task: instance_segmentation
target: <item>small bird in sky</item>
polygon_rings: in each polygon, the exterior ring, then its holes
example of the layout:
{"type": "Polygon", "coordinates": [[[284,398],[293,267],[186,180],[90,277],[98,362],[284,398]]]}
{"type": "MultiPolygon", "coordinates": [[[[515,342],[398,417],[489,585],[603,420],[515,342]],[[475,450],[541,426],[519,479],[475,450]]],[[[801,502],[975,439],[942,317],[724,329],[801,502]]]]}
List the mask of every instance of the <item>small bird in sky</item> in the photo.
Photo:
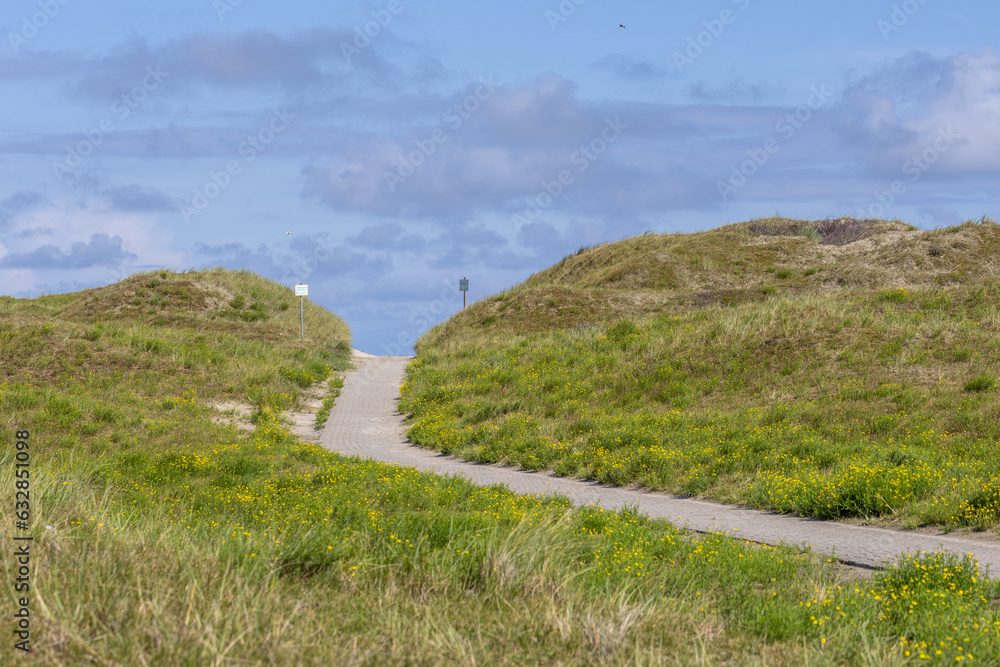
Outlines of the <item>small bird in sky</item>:
{"type": "Polygon", "coordinates": [[[625,28],[627,27],[622,24],[620,24],[619,27],[624,29],[625,28]]]}
{"type": "Polygon", "coordinates": [[[291,235],[294,233],[290,231],[286,231],[285,234],[287,235],[291,235]]]}

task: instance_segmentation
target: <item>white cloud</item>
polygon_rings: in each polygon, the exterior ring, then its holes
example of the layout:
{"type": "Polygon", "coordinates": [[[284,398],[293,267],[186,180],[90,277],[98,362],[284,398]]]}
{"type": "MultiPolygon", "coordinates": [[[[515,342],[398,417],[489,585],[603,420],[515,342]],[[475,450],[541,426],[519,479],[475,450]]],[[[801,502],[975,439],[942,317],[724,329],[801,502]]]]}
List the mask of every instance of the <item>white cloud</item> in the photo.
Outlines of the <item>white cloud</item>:
{"type": "Polygon", "coordinates": [[[952,128],[961,138],[955,148],[942,158],[942,164],[961,171],[1000,169],[1000,133],[996,132],[1000,124],[1000,54],[991,48],[977,54],[963,53],[948,59],[944,95],[934,98],[928,106],[925,113],[906,124],[918,136],[917,145],[930,145],[941,128],[952,128]]]}
{"type": "Polygon", "coordinates": [[[103,203],[90,201],[79,205],[59,204],[15,217],[11,224],[15,231],[25,232],[31,243],[24,243],[8,248],[8,252],[26,253],[41,245],[53,245],[66,251],[75,243],[87,243],[94,234],[105,234],[111,237],[119,236],[123,241],[122,248],[137,255],[136,265],[162,265],[171,266],[179,264],[183,258],[182,254],[171,250],[172,233],[157,224],[154,216],[116,211],[103,203]]]}
{"type": "Polygon", "coordinates": [[[0,262],[9,265],[0,269],[0,283],[3,293],[21,296],[36,296],[43,292],[56,292],[117,282],[143,265],[181,268],[183,255],[171,250],[172,236],[168,230],[157,226],[155,217],[116,211],[104,203],[89,201],[81,204],[61,203],[15,215],[9,220],[4,238],[4,245],[0,245],[0,262]]]}
{"type": "Polygon", "coordinates": [[[39,278],[34,271],[27,269],[0,269],[0,284],[2,287],[0,294],[7,295],[22,295],[28,293],[37,293],[38,287],[40,282],[39,278]]]}
{"type": "Polygon", "coordinates": [[[894,62],[887,68],[862,79],[845,92],[845,104],[841,111],[846,120],[845,130],[868,164],[893,169],[917,156],[940,154],[933,160],[935,171],[967,172],[1000,170],[1000,136],[995,129],[1000,126],[1000,54],[992,47],[976,53],[964,52],[940,60],[917,52],[894,62]],[[943,150],[947,142],[941,140],[942,135],[950,137],[950,144],[943,150]]]}

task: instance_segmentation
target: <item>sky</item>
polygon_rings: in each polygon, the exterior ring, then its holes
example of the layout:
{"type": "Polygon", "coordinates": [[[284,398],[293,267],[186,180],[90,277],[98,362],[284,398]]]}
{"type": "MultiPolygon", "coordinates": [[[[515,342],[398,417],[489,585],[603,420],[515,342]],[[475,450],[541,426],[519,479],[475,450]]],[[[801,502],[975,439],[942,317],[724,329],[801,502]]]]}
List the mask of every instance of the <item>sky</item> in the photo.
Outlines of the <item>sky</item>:
{"type": "Polygon", "coordinates": [[[515,285],[581,247],[652,232],[693,232],[772,215],[808,219],[848,216],[899,219],[927,230],[1000,214],[1000,54],[997,47],[1000,6],[993,0],[688,1],[506,0],[502,2],[183,0],[140,3],[121,0],[5,0],[0,21],[0,293],[21,298],[102,286],[141,271],[219,266],[251,270],[289,286],[308,283],[311,300],[342,316],[352,328],[354,347],[372,354],[410,354],[419,335],[463,307],[459,279],[469,279],[469,303],[515,285]]]}

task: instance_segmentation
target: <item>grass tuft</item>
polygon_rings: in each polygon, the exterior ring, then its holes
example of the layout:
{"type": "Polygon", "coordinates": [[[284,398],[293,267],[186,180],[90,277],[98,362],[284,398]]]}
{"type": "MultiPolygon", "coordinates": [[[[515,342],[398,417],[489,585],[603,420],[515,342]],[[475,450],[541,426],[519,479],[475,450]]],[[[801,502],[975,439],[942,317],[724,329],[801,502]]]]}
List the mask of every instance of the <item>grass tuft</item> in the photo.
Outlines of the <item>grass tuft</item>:
{"type": "Polygon", "coordinates": [[[992,389],[995,384],[995,378],[989,375],[978,375],[970,380],[965,384],[964,389],[967,392],[983,392],[992,389]]]}

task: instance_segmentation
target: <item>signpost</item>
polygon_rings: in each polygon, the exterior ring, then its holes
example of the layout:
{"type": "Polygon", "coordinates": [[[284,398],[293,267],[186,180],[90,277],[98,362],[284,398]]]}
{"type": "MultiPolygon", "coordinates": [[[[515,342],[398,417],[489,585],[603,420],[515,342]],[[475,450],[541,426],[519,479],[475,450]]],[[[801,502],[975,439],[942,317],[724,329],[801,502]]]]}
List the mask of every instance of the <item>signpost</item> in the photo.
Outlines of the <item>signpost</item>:
{"type": "Polygon", "coordinates": [[[459,288],[463,295],[463,310],[466,305],[466,294],[469,288],[469,282],[467,278],[460,279],[460,284],[459,288]]]}
{"type": "Polygon", "coordinates": [[[308,284],[296,284],[294,287],[294,294],[300,297],[300,340],[304,340],[304,297],[308,295],[308,284]]]}

